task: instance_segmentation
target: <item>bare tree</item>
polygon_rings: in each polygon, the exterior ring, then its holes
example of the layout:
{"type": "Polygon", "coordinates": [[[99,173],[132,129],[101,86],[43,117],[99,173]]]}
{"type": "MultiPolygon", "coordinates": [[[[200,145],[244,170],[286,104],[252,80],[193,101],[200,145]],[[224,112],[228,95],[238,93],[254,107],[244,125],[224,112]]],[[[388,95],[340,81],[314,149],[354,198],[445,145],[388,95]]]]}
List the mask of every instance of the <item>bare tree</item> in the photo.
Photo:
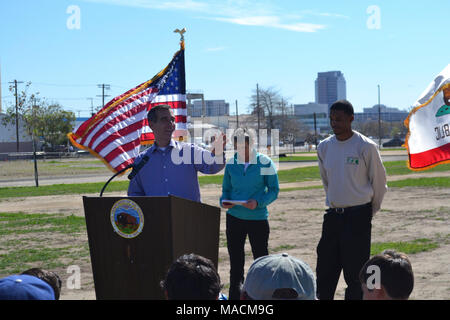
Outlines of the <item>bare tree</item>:
{"type": "Polygon", "coordinates": [[[283,109],[287,106],[287,99],[281,96],[280,92],[273,87],[269,87],[267,88],[259,88],[257,93],[255,88],[251,97],[250,111],[257,116],[259,111],[259,113],[261,124],[261,128],[266,128],[269,132],[275,128],[275,116],[281,114],[283,109]]]}
{"type": "MultiPolygon", "coordinates": [[[[354,129],[363,134],[369,137],[378,137],[380,133],[379,130],[378,121],[368,121],[364,122],[360,122],[354,123],[354,129]]],[[[389,123],[385,121],[381,121],[381,138],[383,138],[389,136],[390,132],[390,127],[389,123]]]]}

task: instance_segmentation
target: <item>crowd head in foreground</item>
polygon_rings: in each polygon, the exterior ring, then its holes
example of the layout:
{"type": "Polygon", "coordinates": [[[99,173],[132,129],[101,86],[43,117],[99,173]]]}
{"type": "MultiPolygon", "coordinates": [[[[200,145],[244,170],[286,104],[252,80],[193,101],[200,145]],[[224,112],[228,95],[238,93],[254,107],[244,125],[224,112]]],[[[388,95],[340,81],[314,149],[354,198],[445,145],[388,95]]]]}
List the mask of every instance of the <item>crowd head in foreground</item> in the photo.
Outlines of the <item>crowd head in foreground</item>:
{"type": "Polygon", "coordinates": [[[25,271],[18,275],[11,275],[4,278],[0,279],[0,300],[58,300],[60,296],[61,286],[61,281],[58,275],[54,272],[38,268],[33,268],[25,271]]]}

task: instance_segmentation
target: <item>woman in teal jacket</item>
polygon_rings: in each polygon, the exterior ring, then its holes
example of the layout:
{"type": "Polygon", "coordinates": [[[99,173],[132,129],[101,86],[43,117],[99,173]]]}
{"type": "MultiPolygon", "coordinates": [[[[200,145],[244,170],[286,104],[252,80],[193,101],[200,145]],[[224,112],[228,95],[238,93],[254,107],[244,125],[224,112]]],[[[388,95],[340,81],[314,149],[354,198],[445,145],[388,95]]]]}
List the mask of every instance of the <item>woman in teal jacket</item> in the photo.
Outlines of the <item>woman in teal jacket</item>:
{"type": "Polygon", "coordinates": [[[273,161],[268,157],[251,148],[252,144],[251,138],[248,134],[234,135],[234,148],[237,152],[226,164],[222,188],[222,195],[220,199],[221,206],[227,209],[226,224],[227,247],[230,258],[230,281],[229,300],[236,300],[240,299],[240,289],[244,280],[244,270],[245,258],[244,247],[247,235],[248,235],[254,259],[268,254],[268,242],[270,230],[268,220],[268,214],[267,206],[277,198],[279,190],[278,176],[273,161]],[[239,201],[239,204],[228,202],[232,200],[239,201]]]}

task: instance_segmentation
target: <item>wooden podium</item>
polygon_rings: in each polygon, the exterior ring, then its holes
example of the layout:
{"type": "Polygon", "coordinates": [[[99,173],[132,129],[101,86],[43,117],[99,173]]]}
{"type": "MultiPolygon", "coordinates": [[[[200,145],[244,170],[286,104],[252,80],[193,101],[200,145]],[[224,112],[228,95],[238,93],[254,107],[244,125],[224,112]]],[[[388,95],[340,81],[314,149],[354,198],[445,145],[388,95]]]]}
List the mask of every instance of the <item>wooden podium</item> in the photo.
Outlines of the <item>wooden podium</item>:
{"type": "Polygon", "coordinates": [[[166,197],[83,197],[86,222],[95,289],[97,299],[165,299],[160,284],[173,261],[183,254],[196,253],[212,260],[217,269],[218,263],[219,231],[220,227],[220,208],[172,196],[166,197]]]}

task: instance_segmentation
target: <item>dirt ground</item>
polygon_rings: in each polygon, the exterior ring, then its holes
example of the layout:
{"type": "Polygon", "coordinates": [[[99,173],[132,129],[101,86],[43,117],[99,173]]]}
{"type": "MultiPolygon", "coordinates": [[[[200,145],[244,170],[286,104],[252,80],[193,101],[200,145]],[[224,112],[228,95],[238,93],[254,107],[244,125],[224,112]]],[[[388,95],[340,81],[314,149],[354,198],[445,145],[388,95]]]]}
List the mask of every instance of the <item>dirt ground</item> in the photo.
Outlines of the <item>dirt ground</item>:
{"type": "MultiPolygon", "coordinates": [[[[392,188],[387,193],[380,212],[373,218],[372,242],[403,241],[426,238],[438,243],[439,247],[433,250],[410,255],[415,277],[415,284],[411,299],[450,299],[450,230],[449,226],[450,200],[450,189],[434,188],[392,188]]],[[[280,192],[279,197],[269,208],[270,215],[269,220],[271,230],[269,242],[269,253],[286,252],[307,262],[315,271],[316,263],[316,247],[320,237],[325,203],[325,195],[323,189],[313,189],[285,192],[280,192]]],[[[0,202],[0,212],[60,213],[84,216],[81,195],[69,195],[67,196],[53,196],[7,199],[0,202]]],[[[95,295],[90,260],[80,262],[81,274],[81,289],[67,289],[64,283],[68,276],[65,269],[57,270],[63,280],[61,299],[95,299],[95,295]]],[[[219,260],[219,273],[225,287],[224,292],[228,295],[229,261],[226,247],[225,226],[225,210],[222,209],[221,216],[219,260]]],[[[203,203],[217,206],[221,190],[219,186],[208,186],[201,189],[203,203]]],[[[342,274],[335,298],[343,300],[345,285],[342,274]]],[[[252,262],[251,251],[247,239],[246,248],[246,271],[252,262]]],[[[87,241],[87,236],[83,235],[77,241],[87,241]]],[[[110,196],[115,195],[123,196],[125,193],[109,193],[110,196]]],[[[290,183],[279,187],[293,187],[290,183]]],[[[75,240],[67,238],[67,242],[75,240]]]]}

